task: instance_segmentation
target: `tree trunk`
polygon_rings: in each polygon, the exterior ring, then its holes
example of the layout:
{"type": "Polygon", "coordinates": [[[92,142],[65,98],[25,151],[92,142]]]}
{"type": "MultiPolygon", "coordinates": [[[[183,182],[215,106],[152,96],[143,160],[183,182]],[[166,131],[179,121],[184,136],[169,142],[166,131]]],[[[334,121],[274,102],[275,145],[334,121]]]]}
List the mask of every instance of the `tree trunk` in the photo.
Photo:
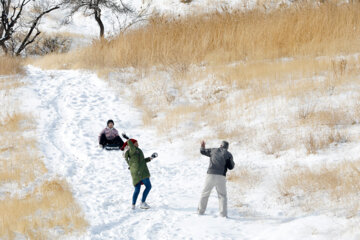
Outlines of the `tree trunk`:
{"type": "Polygon", "coordinates": [[[99,8],[95,10],[95,15],[94,13],[95,19],[97,22],[99,26],[100,30],[100,38],[104,38],[104,25],[101,19],[101,9],[99,8]]]}

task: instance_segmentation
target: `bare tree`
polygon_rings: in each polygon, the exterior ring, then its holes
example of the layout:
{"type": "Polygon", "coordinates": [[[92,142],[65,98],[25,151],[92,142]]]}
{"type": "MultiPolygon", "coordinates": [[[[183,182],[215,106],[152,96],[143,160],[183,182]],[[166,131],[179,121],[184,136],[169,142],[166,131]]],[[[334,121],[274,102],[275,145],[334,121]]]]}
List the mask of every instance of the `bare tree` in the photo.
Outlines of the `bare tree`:
{"type": "Polygon", "coordinates": [[[105,28],[104,24],[102,20],[102,13],[105,9],[109,10],[114,14],[117,19],[119,19],[119,16],[125,15],[126,16],[132,15],[132,21],[128,22],[126,26],[122,26],[121,28],[126,29],[131,25],[143,20],[146,15],[147,10],[150,4],[148,4],[146,8],[142,8],[142,9],[138,11],[132,8],[130,5],[126,4],[121,0],[63,0],[63,4],[71,9],[71,11],[68,17],[69,21],[73,15],[77,12],[82,11],[89,16],[93,16],[97,23],[99,27],[100,31],[100,38],[104,38],[105,28]]]}
{"type": "Polygon", "coordinates": [[[0,0],[1,7],[0,38],[0,45],[5,54],[9,54],[9,50],[15,55],[20,55],[23,50],[30,44],[34,42],[37,37],[41,34],[40,30],[38,28],[41,18],[45,15],[61,7],[58,5],[51,6],[34,0],[0,0]],[[30,18],[28,21],[28,16],[24,18],[24,12],[25,8],[30,6],[34,7],[32,9],[33,14],[30,18]],[[21,38],[19,35],[20,32],[24,33],[21,38]]]}

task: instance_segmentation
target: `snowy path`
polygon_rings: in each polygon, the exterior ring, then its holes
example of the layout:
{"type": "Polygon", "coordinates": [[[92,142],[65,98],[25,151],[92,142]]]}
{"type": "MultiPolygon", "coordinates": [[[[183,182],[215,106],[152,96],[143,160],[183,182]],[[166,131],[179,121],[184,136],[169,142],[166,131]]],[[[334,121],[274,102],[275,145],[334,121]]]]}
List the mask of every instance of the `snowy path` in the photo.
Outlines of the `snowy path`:
{"type": "MultiPolygon", "coordinates": [[[[32,67],[28,67],[29,96],[38,100],[28,102],[28,107],[33,108],[39,120],[38,134],[40,147],[45,157],[46,165],[52,175],[58,175],[67,179],[73,189],[75,197],[82,207],[90,226],[83,239],[295,239],[301,239],[311,231],[312,219],[319,220],[316,216],[299,219],[303,228],[294,227],[298,222],[291,219],[252,218],[242,216],[232,205],[231,198],[229,205],[229,219],[224,219],[217,216],[217,199],[214,191],[210,199],[206,216],[199,217],[195,213],[206,172],[207,160],[202,159],[188,159],[183,153],[181,142],[165,143],[154,135],[151,129],[146,129],[141,126],[141,113],[132,107],[127,100],[118,98],[111,88],[93,73],[78,71],[45,71],[32,67]],[[130,207],[133,188],[129,171],[120,152],[108,152],[97,148],[97,136],[109,118],[115,120],[115,126],[120,132],[125,131],[138,140],[146,156],[155,151],[159,153],[159,158],[149,164],[153,188],[148,198],[148,203],[153,207],[146,211],[140,210],[132,211],[130,207]]],[[[337,223],[333,222],[322,229],[326,233],[337,223]]],[[[323,238],[319,235],[311,236],[306,239],[328,239],[328,235],[323,238]]],[[[198,152],[198,146],[194,146],[194,151],[198,152]]]]}

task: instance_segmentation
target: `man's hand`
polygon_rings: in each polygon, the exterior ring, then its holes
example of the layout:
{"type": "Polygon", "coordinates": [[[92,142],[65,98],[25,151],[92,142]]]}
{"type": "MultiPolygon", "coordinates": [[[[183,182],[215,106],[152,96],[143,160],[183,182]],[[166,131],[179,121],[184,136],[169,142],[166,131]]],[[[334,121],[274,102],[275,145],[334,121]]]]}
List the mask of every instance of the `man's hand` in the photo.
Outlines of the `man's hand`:
{"type": "Polygon", "coordinates": [[[201,148],[205,148],[205,144],[206,144],[204,140],[202,140],[201,143],[201,148]]]}
{"type": "Polygon", "coordinates": [[[129,137],[125,134],[127,133],[122,133],[122,135],[121,133],[122,137],[128,140],[129,140],[129,137]]]}

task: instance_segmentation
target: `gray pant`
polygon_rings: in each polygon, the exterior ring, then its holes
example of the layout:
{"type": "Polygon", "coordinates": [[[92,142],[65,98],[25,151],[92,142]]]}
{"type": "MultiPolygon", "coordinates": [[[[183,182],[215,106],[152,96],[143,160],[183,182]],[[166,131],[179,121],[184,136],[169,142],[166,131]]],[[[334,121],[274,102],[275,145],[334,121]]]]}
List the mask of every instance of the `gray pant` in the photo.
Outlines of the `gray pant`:
{"type": "Polygon", "coordinates": [[[226,177],[222,175],[208,174],[207,175],[204,188],[205,189],[203,189],[198,209],[198,213],[202,215],[203,214],[204,214],[206,209],[209,197],[214,186],[216,188],[219,200],[219,207],[220,215],[224,217],[227,217],[227,200],[226,181],[226,177]]]}

